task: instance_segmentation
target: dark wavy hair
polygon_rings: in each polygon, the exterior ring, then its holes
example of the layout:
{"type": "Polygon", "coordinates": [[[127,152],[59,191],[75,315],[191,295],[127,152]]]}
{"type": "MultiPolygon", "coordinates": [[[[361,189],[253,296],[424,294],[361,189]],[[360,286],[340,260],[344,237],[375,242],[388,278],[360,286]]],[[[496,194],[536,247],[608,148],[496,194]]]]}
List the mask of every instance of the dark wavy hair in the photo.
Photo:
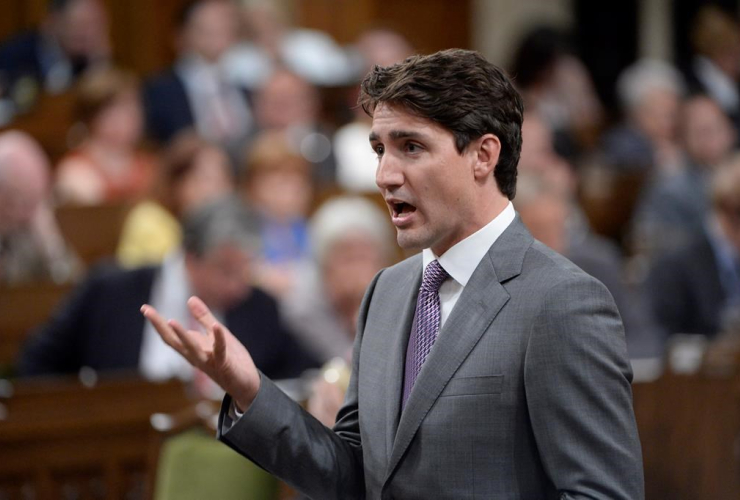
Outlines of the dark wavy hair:
{"type": "Polygon", "coordinates": [[[496,135],[501,143],[501,153],[494,174],[499,190],[510,199],[514,199],[516,188],[517,166],[520,155],[522,141],[523,101],[506,74],[499,68],[489,62],[477,52],[458,49],[450,49],[425,56],[413,56],[399,63],[386,67],[375,66],[362,82],[359,103],[367,114],[371,116],[378,105],[384,103],[401,107],[416,115],[430,120],[442,126],[453,134],[458,152],[462,154],[470,142],[488,133],[496,135]]]}

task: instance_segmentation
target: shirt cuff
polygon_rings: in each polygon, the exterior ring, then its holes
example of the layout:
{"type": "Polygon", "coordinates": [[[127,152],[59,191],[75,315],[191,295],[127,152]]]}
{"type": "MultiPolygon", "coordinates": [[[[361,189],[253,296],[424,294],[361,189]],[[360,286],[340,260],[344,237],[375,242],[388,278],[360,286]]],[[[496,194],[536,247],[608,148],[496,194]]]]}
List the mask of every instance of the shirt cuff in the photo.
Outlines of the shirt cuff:
{"type": "Polygon", "coordinates": [[[239,420],[244,414],[244,412],[240,411],[237,406],[233,398],[232,399],[229,407],[228,414],[229,418],[232,420],[232,424],[239,420]]]}

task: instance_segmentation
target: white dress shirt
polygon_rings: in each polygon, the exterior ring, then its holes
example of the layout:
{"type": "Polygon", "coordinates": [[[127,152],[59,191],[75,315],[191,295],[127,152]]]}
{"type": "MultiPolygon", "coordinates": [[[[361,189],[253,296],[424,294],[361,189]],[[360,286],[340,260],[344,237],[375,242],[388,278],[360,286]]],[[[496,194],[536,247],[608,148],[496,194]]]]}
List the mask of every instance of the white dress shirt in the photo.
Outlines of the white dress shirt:
{"type": "Polygon", "coordinates": [[[506,208],[490,222],[479,230],[453,246],[441,256],[436,256],[431,249],[425,249],[422,254],[424,271],[429,263],[436,259],[442,267],[451,277],[442,284],[439,291],[441,311],[440,324],[440,330],[449,316],[467,283],[480,262],[494,243],[515,218],[515,209],[510,201],[506,208]]]}
{"type": "Polygon", "coordinates": [[[738,91],[737,84],[708,58],[699,55],[694,62],[694,67],[696,75],[706,89],[708,94],[716,101],[725,112],[730,113],[737,111],[740,106],[740,94],[738,91]]]}
{"type": "MultiPolygon", "coordinates": [[[[187,307],[187,300],[193,294],[185,267],[185,257],[182,251],[177,250],[167,256],[154,280],[149,302],[163,317],[174,319],[187,328],[192,329],[200,328],[193,319],[187,307]]],[[[192,380],[194,373],[193,369],[187,360],[167,345],[162,340],[150,321],[145,322],[139,361],[139,370],[142,375],[149,380],[160,381],[176,377],[184,381],[192,380]]],[[[212,311],[219,321],[222,321],[222,313],[218,311],[212,311]]]]}
{"type": "Polygon", "coordinates": [[[218,143],[222,143],[237,139],[242,139],[247,135],[253,124],[253,117],[248,102],[239,89],[226,81],[222,67],[217,64],[209,64],[201,58],[192,55],[183,57],[176,65],[176,72],[181,77],[192,112],[197,132],[207,139],[218,143]]]}

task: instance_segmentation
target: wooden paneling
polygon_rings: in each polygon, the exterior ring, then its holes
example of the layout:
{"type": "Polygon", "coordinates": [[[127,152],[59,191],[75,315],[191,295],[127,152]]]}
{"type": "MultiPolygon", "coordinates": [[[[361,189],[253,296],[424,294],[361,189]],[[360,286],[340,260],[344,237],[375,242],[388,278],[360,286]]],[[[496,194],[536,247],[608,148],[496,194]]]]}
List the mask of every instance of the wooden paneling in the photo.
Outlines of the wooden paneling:
{"type": "Polygon", "coordinates": [[[376,0],[302,0],[296,3],[296,14],[297,24],[307,27],[326,31],[342,44],[352,43],[362,30],[375,26],[386,26],[401,32],[422,54],[453,47],[466,48],[471,47],[471,35],[470,26],[471,6],[469,0],[396,0],[392,2],[376,0]]]}
{"type": "Polygon", "coordinates": [[[142,76],[146,76],[166,68],[174,60],[176,35],[175,16],[186,0],[158,0],[154,2],[147,0],[128,0],[124,2],[116,0],[105,0],[111,20],[111,35],[115,60],[122,66],[133,70],[142,76]]]}
{"type": "Polygon", "coordinates": [[[41,283],[37,284],[0,288],[0,372],[13,365],[17,357],[19,351],[29,332],[47,320],[66,295],[72,290],[73,285],[69,284],[41,283]]]}
{"type": "Polygon", "coordinates": [[[295,15],[296,25],[314,29],[324,30],[330,34],[341,44],[352,43],[363,29],[376,19],[377,5],[375,0],[302,0],[295,3],[296,9],[295,15]]]}
{"type": "MultiPolygon", "coordinates": [[[[167,67],[174,58],[175,25],[174,20],[176,12],[187,0],[125,0],[103,0],[109,15],[114,58],[117,63],[144,76],[167,67]]],[[[47,0],[3,0],[0,18],[0,42],[20,32],[38,26],[43,19],[46,11],[47,0]]]]}
{"type": "Polygon", "coordinates": [[[33,28],[39,24],[45,11],[46,0],[2,0],[2,13],[0,16],[0,41],[8,38],[22,31],[33,28]]]}
{"type": "MultiPolygon", "coordinates": [[[[450,47],[467,47],[471,46],[470,25],[471,8],[469,0],[396,0],[391,4],[377,0],[300,0],[295,2],[295,17],[297,25],[324,30],[342,44],[352,43],[363,29],[379,25],[392,27],[405,35],[420,52],[427,53],[450,47]]],[[[174,58],[175,29],[174,16],[186,0],[126,0],[103,0],[110,15],[113,50],[116,62],[144,76],[167,67],[174,58]]],[[[43,18],[47,0],[4,0],[0,20],[0,41],[39,24],[43,18]]]]}

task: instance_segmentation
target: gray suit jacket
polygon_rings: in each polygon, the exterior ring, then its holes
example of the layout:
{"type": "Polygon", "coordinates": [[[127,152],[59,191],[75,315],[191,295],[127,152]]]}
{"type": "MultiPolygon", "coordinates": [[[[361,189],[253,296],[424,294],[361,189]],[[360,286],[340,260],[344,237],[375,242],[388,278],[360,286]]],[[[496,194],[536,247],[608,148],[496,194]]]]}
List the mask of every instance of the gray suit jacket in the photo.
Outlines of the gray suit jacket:
{"type": "Polygon", "coordinates": [[[446,322],[418,378],[404,410],[400,410],[405,353],[423,267],[420,255],[380,272],[368,290],[362,307],[353,357],[353,373],[346,400],[333,430],[327,429],[287,398],[265,376],[255,401],[241,419],[233,423],[226,411],[230,402],[226,397],[219,427],[221,440],[314,499],[566,499],[574,498],[643,499],[641,451],[632,407],[631,378],[621,320],[606,287],[534,239],[517,218],[494,244],[478,266],[446,322]]]}

